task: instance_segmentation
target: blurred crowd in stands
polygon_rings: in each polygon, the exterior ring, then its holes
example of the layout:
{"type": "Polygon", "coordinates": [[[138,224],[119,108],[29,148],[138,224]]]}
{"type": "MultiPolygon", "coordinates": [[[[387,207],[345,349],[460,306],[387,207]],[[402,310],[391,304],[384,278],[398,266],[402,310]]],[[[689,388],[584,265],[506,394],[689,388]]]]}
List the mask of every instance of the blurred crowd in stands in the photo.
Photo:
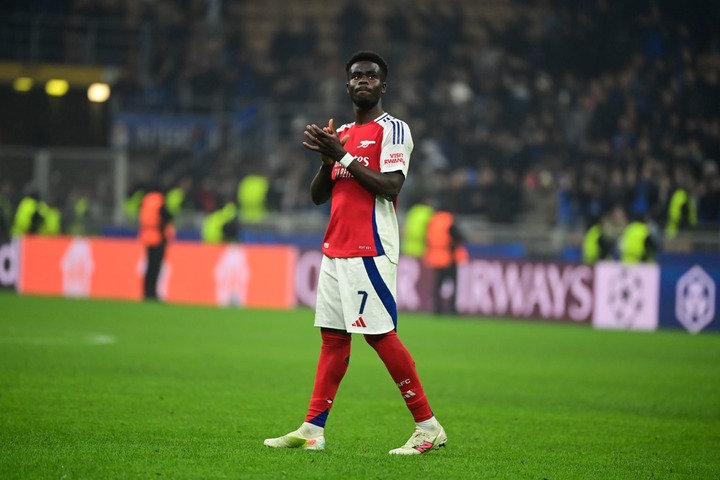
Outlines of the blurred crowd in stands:
{"type": "MultiPolygon", "coordinates": [[[[605,0],[488,0],[308,1],[152,0],[127,2],[118,0],[70,0],[46,3],[52,14],[104,19],[149,28],[151,51],[130,51],[112,60],[125,71],[112,90],[120,109],[144,113],[183,112],[188,106],[206,102],[224,109],[283,104],[291,111],[287,126],[268,150],[250,153],[230,137],[189,152],[159,151],[153,171],[133,183],[139,186],[150,177],[162,179],[168,189],[183,181],[188,191],[188,208],[210,213],[235,195],[241,177],[256,172],[269,178],[268,210],[290,212],[313,208],[306,190],[318,164],[299,147],[305,122],[350,121],[343,74],[345,61],[355,49],[375,49],[386,57],[390,65],[385,110],[409,122],[416,147],[400,206],[402,210],[430,195],[442,198],[449,209],[460,215],[480,215],[499,223],[527,222],[581,230],[618,206],[629,216],[646,216],[661,225],[667,221],[670,199],[677,188],[686,191],[694,203],[698,226],[717,229],[720,219],[720,3],[710,0],[636,0],[625,2],[605,0]]],[[[17,2],[18,11],[29,3],[17,2]]]]}

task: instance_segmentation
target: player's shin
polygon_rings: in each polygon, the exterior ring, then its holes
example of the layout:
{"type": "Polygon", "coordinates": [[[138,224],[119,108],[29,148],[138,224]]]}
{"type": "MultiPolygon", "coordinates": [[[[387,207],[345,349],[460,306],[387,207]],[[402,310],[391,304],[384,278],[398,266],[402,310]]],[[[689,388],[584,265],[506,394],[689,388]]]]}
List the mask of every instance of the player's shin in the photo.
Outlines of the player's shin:
{"type": "Polygon", "coordinates": [[[415,422],[422,422],[432,418],[433,414],[416,370],[414,361],[410,353],[398,337],[395,331],[380,335],[365,335],[366,340],[377,352],[400,391],[408,408],[412,414],[415,422]]]}
{"type": "Polygon", "coordinates": [[[314,387],[305,421],[319,427],[324,428],[327,417],[332,406],[339,386],[348,368],[351,346],[351,337],[348,333],[321,329],[322,345],[316,374],[314,387]]]}

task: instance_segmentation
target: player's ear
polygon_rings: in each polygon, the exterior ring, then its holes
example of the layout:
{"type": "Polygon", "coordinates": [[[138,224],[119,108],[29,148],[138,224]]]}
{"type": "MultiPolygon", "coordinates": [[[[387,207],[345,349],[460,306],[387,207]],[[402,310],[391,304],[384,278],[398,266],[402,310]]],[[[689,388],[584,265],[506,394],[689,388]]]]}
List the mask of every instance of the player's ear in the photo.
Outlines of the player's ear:
{"type": "Polygon", "coordinates": [[[387,83],[383,82],[382,88],[381,91],[382,94],[386,93],[387,89],[387,83]]]}

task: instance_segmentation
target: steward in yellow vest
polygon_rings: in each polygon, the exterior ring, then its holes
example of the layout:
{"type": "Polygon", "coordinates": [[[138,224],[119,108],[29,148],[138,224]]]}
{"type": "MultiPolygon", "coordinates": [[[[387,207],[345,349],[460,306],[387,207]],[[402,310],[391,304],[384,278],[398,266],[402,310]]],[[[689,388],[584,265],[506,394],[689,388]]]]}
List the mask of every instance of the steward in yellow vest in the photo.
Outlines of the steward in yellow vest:
{"type": "Polygon", "coordinates": [[[673,193],[670,199],[668,209],[668,215],[665,233],[670,238],[675,237],[679,230],[690,227],[694,227],[697,223],[697,207],[695,199],[683,188],[678,188],[673,193]]]}
{"type": "Polygon", "coordinates": [[[607,221],[606,215],[603,215],[588,228],[583,239],[582,252],[582,259],[585,264],[593,264],[599,261],[612,259],[613,247],[613,239],[607,235],[605,222],[607,221]]]}
{"type": "Polygon", "coordinates": [[[137,220],[142,202],[145,195],[145,190],[142,188],[136,188],[131,195],[126,198],[123,203],[123,210],[127,218],[131,220],[137,220]]]}
{"type": "Polygon", "coordinates": [[[193,185],[193,180],[187,176],[181,178],[178,185],[167,192],[165,202],[166,206],[173,217],[176,218],[184,208],[189,207],[190,202],[188,198],[188,193],[191,192],[193,185]]]}
{"type": "Polygon", "coordinates": [[[82,235],[86,233],[86,223],[87,213],[89,209],[89,202],[86,196],[80,196],[75,201],[73,205],[73,216],[68,230],[70,234],[77,235],[82,235]]]}
{"type": "Polygon", "coordinates": [[[13,236],[19,236],[27,234],[34,234],[39,233],[43,220],[40,210],[40,202],[38,193],[31,193],[23,198],[19,203],[15,214],[13,224],[11,228],[11,232],[13,236]]]}
{"type": "Polygon", "coordinates": [[[269,182],[267,178],[261,175],[250,174],[244,177],[240,182],[238,188],[238,203],[240,207],[240,218],[242,222],[253,223],[257,223],[263,220],[267,214],[266,205],[267,194],[269,189],[269,182]]]}
{"type": "Polygon", "coordinates": [[[237,216],[237,209],[234,203],[229,202],[223,207],[213,212],[206,217],[203,223],[202,230],[202,241],[209,243],[216,243],[236,241],[239,231],[239,224],[237,216]]]}
{"type": "Polygon", "coordinates": [[[49,235],[59,235],[62,229],[61,224],[61,211],[53,204],[40,201],[38,204],[38,211],[43,220],[38,230],[38,234],[49,235]]]}
{"type": "Polygon", "coordinates": [[[620,243],[620,260],[625,263],[630,263],[653,262],[655,253],[658,247],[651,230],[648,224],[643,219],[634,219],[625,229],[622,235],[620,243]]]}
{"type": "Polygon", "coordinates": [[[427,247],[426,240],[428,226],[434,212],[433,206],[422,203],[417,203],[410,208],[407,213],[405,222],[403,239],[401,245],[401,254],[421,259],[424,255],[427,247]]]}

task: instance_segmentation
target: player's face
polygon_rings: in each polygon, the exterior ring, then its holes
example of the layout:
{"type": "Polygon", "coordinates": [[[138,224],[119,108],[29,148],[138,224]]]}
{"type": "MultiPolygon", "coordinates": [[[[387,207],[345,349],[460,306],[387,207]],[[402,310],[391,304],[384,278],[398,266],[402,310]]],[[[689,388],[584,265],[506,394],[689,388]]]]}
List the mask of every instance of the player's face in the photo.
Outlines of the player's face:
{"type": "Polygon", "coordinates": [[[382,78],[382,72],[378,64],[368,61],[361,61],[354,64],[350,67],[349,76],[347,86],[347,91],[353,103],[359,107],[366,109],[370,108],[376,105],[386,90],[386,84],[382,78]]]}

